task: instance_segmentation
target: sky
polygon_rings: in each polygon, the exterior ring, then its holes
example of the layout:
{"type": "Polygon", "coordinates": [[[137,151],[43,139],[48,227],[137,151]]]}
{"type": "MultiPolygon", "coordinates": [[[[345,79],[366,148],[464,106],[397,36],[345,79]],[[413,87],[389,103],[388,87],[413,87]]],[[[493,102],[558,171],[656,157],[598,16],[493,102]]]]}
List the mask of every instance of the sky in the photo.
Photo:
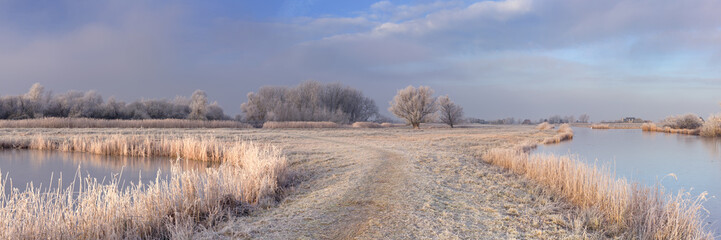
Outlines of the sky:
{"type": "Polygon", "coordinates": [[[240,112],[240,104],[247,100],[246,95],[264,85],[296,85],[303,81],[338,82],[357,88],[375,100],[384,114],[397,90],[409,86],[431,86],[438,96],[447,95],[464,108],[466,116],[487,119],[511,117],[535,120],[553,115],[590,115],[592,121],[611,120],[629,116],[658,120],[668,115],[695,113],[705,117],[721,110],[721,0],[615,0],[593,1],[563,0],[441,1],[340,1],[334,0],[188,1],[0,0],[0,95],[21,95],[36,81],[55,92],[96,90],[106,98],[112,96],[123,100],[172,98],[178,95],[188,96],[196,89],[206,90],[211,101],[217,101],[231,116],[240,112]]]}

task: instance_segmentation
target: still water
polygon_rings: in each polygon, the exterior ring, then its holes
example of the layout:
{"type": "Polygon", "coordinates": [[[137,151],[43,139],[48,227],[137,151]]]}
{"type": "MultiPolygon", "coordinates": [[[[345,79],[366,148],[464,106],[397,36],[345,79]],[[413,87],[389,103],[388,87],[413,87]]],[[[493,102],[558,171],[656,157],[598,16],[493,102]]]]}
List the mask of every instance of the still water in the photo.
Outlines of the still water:
{"type": "Polygon", "coordinates": [[[585,128],[574,128],[574,140],[558,144],[540,146],[534,153],[574,154],[578,156],[580,160],[592,163],[614,167],[617,176],[649,185],[661,183],[668,193],[677,193],[680,189],[690,190],[693,196],[697,196],[704,191],[709,193],[710,198],[703,206],[711,213],[707,221],[711,223],[711,228],[717,233],[721,232],[721,175],[721,140],[680,134],[671,134],[651,132],[643,132],[639,130],[622,130],[618,129],[604,130],[596,130],[585,128]],[[678,179],[668,176],[672,172],[678,179]]]}
{"type": "MultiPolygon", "coordinates": [[[[23,192],[31,182],[36,190],[41,186],[43,190],[48,188],[51,182],[54,190],[58,185],[58,180],[62,174],[62,184],[64,189],[69,187],[74,178],[77,183],[79,175],[83,180],[88,176],[95,178],[100,182],[109,183],[113,177],[119,178],[119,187],[129,187],[132,183],[137,184],[140,179],[144,183],[155,180],[159,169],[161,173],[160,178],[165,178],[171,170],[171,158],[154,158],[107,156],[85,153],[76,153],[53,151],[27,150],[0,150],[0,171],[2,171],[2,182],[8,177],[4,191],[8,195],[14,187],[23,192]],[[12,181],[12,188],[10,186],[12,181]]],[[[213,165],[208,163],[181,160],[180,165],[182,169],[193,169],[202,170],[213,165]]]]}

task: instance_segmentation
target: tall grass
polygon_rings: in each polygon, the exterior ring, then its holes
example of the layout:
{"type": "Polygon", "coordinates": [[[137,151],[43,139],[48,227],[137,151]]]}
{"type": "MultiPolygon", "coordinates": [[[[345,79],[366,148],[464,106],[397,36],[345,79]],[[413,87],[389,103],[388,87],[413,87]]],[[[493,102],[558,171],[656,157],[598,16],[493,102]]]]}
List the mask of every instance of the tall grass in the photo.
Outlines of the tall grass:
{"type": "Polygon", "coordinates": [[[353,129],[354,128],[381,128],[384,127],[380,124],[372,122],[356,122],[352,124],[353,129]]]}
{"type": "Polygon", "coordinates": [[[591,127],[591,129],[610,129],[610,125],[608,124],[592,124],[591,127]]]}
{"type": "MultiPolygon", "coordinates": [[[[172,238],[178,234],[193,233],[211,227],[233,216],[237,216],[251,206],[265,206],[273,203],[287,180],[286,160],[279,150],[273,147],[244,142],[221,143],[199,138],[160,139],[114,136],[107,139],[95,138],[48,139],[40,137],[27,141],[3,142],[3,146],[52,150],[77,151],[105,154],[136,156],[175,156],[181,158],[221,162],[220,167],[207,169],[202,173],[192,170],[183,172],[176,162],[167,178],[158,178],[146,184],[141,184],[122,189],[118,187],[119,179],[114,179],[109,185],[99,183],[96,179],[78,176],[67,189],[43,190],[29,188],[23,192],[15,190],[9,196],[0,190],[0,239],[69,239],[172,238]],[[77,193],[72,189],[81,189],[77,193]]],[[[3,178],[0,188],[9,188],[8,182],[3,178]]]]}
{"type": "Polygon", "coordinates": [[[252,127],[247,124],[235,121],[208,121],[196,120],[174,119],[157,119],[135,120],[125,120],[115,119],[111,120],[103,119],[77,118],[43,118],[39,119],[11,120],[0,120],[0,128],[247,128],[252,127]]]}
{"type": "Polygon", "coordinates": [[[516,149],[493,149],[483,155],[483,159],[492,164],[503,167],[537,182],[565,198],[586,213],[581,221],[587,229],[601,231],[608,237],[626,239],[713,239],[713,235],[705,230],[702,202],[705,201],[705,193],[696,198],[691,198],[689,194],[680,192],[676,195],[667,195],[661,187],[651,187],[629,182],[622,178],[618,178],[607,168],[600,168],[596,165],[590,166],[568,156],[540,155],[530,155],[524,151],[516,149]]]}
{"type": "Polygon", "coordinates": [[[545,130],[552,129],[553,127],[553,125],[552,125],[547,122],[545,122],[538,124],[536,127],[536,129],[541,130],[545,130]]]}
{"type": "Polygon", "coordinates": [[[405,124],[399,123],[395,123],[383,122],[385,123],[381,123],[381,126],[385,128],[396,127],[404,127],[407,125],[405,124]]]}
{"type": "Polygon", "coordinates": [[[559,143],[563,141],[571,140],[573,138],[574,134],[572,129],[569,124],[561,124],[558,129],[557,133],[553,136],[546,138],[541,142],[544,144],[548,144],[559,143]]]}
{"type": "Polygon", "coordinates": [[[336,128],[341,127],[337,123],[331,122],[304,122],[298,121],[278,122],[271,121],[263,123],[263,128],[267,128],[271,129],[278,128],[336,128]]]}

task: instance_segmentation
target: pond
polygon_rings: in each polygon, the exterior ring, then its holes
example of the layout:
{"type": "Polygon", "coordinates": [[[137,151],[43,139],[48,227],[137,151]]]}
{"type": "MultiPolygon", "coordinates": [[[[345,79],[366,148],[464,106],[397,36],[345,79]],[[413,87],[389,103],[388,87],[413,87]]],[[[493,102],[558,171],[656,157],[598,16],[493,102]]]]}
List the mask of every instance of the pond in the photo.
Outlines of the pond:
{"type": "MultiPolygon", "coordinates": [[[[88,176],[95,178],[100,182],[109,183],[113,177],[119,177],[119,187],[127,187],[138,183],[140,179],[144,183],[155,180],[159,169],[161,173],[160,178],[165,178],[171,170],[171,158],[153,158],[108,156],[86,153],[31,150],[0,150],[0,170],[2,174],[3,181],[8,177],[4,192],[9,195],[14,187],[23,192],[31,182],[36,190],[41,186],[43,190],[48,188],[52,181],[52,189],[57,188],[58,180],[62,174],[62,189],[68,188],[73,180],[78,181],[76,176],[80,176],[84,179],[88,176]],[[9,185],[12,180],[12,189],[9,185]]],[[[213,164],[196,161],[189,161],[181,160],[180,165],[182,169],[192,169],[203,170],[207,167],[213,166],[213,164]]]]}
{"type": "Polygon", "coordinates": [[[651,132],[644,132],[638,129],[632,130],[623,130],[619,129],[601,130],[585,128],[574,128],[574,140],[558,144],[541,146],[533,153],[553,153],[557,155],[572,154],[576,155],[583,161],[612,167],[620,177],[650,185],[660,183],[670,193],[677,193],[680,189],[690,190],[693,197],[705,191],[709,193],[709,199],[703,206],[711,213],[707,221],[716,233],[721,232],[721,175],[721,140],[688,135],[651,132]],[[668,176],[673,173],[677,178],[668,176]]]}

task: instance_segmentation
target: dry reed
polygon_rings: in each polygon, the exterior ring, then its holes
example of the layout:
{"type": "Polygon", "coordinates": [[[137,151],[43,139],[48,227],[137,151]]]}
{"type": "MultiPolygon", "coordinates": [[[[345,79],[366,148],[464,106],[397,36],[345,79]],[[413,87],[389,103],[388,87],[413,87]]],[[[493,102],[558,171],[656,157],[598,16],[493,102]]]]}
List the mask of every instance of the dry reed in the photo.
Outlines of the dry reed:
{"type": "Polygon", "coordinates": [[[702,132],[702,128],[692,129],[680,129],[672,128],[668,126],[662,127],[658,127],[656,124],[652,123],[645,123],[641,126],[642,131],[657,132],[670,133],[681,134],[694,135],[698,135],[702,132]]]}
{"type": "Polygon", "coordinates": [[[558,129],[557,133],[553,136],[546,138],[541,142],[544,144],[548,144],[559,143],[563,141],[571,140],[573,138],[574,134],[572,129],[569,124],[561,124],[558,129]]]}
{"type": "Polygon", "coordinates": [[[331,122],[312,122],[300,121],[296,121],[278,122],[271,121],[263,123],[263,128],[275,129],[276,128],[336,128],[341,127],[337,123],[331,122]]]}
{"type": "Polygon", "coordinates": [[[75,118],[43,118],[39,119],[9,120],[0,120],[0,128],[250,128],[251,126],[247,124],[235,121],[207,121],[197,120],[175,119],[157,119],[135,120],[127,120],[115,119],[111,120],[103,119],[75,118]]]}
{"type": "Polygon", "coordinates": [[[704,123],[700,130],[700,135],[706,137],[717,137],[721,136],[721,115],[712,115],[704,123]]]}
{"type": "Polygon", "coordinates": [[[545,122],[538,124],[536,127],[536,129],[541,130],[548,130],[553,128],[553,125],[552,125],[547,122],[545,122]]]}
{"type": "MultiPolygon", "coordinates": [[[[278,149],[272,147],[237,141],[222,144],[211,140],[198,138],[158,139],[115,136],[106,139],[94,138],[48,139],[39,136],[29,141],[4,142],[4,146],[50,150],[79,151],[103,154],[138,156],[176,156],[182,158],[221,162],[219,167],[206,169],[203,174],[195,170],[183,171],[175,164],[168,177],[122,189],[118,185],[119,179],[114,179],[109,185],[99,183],[96,179],[78,176],[74,178],[72,186],[66,189],[45,190],[29,188],[23,192],[16,189],[9,196],[0,190],[0,239],[69,239],[172,238],[185,233],[192,233],[215,226],[219,223],[240,214],[250,206],[266,206],[273,203],[287,180],[286,160],[278,149]]],[[[1,181],[0,188],[5,189],[10,187],[6,181],[1,181]]]]}
{"type": "Polygon", "coordinates": [[[591,127],[591,129],[610,129],[610,126],[607,124],[592,124],[591,127]]]}
{"type": "Polygon", "coordinates": [[[633,239],[713,239],[713,235],[705,230],[702,202],[705,201],[705,192],[696,198],[691,198],[690,194],[681,192],[677,195],[667,195],[661,187],[651,187],[629,183],[623,178],[619,179],[607,168],[588,165],[574,158],[567,156],[541,155],[529,155],[526,151],[515,149],[492,149],[484,155],[483,159],[492,164],[503,167],[537,182],[565,198],[584,212],[580,220],[586,229],[600,231],[610,238],[633,239]]]}
{"type": "Polygon", "coordinates": [[[380,125],[385,128],[396,127],[402,127],[406,126],[406,124],[398,123],[391,123],[385,122],[380,125]]]}
{"type": "Polygon", "coordinates": [[[352,124],[353,129],[354,128],[382,128],[382,125],[377,123],[371,122],[356,122],[352,124]]]}

